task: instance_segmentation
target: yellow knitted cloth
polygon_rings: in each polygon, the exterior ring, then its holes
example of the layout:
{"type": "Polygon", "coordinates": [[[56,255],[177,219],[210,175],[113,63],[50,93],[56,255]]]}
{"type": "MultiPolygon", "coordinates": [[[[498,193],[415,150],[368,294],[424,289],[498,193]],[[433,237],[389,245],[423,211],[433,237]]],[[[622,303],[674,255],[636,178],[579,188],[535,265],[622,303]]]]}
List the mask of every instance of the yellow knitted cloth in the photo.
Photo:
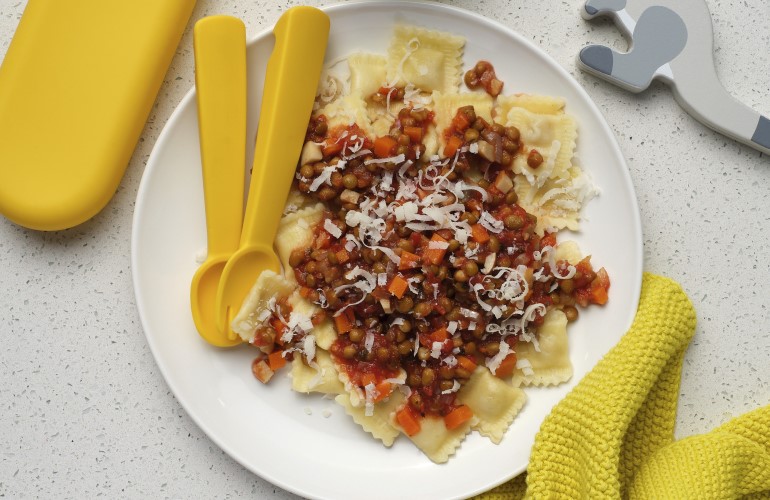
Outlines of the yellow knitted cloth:
{"type": "Polygon", "coordinates": [[[527,473],[478,497],[485,500],[532,498],[602,499],[606,498],[675,499],[770,498],[770,405],[735,419],[708,433],[674,442],[673,434],[682,361],[687,346],[694,332],[696,319],[692,305],[678,284],[666,278],[645,273],[637,315],[631,327],[621,340],[553,410],[543,423],[535,440],[527,473]]]}

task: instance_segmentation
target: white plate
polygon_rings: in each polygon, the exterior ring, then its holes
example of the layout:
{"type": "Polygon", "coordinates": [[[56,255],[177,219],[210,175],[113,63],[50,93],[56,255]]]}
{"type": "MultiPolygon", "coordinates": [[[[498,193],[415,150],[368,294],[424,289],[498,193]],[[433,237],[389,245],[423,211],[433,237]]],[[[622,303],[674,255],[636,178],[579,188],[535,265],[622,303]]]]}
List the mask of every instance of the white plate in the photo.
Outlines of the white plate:
{"type": "MultiPolygon", "coordinates": [[[[640,290],[642,266],[642,239],[638,209],[628,170],[611,131],[583,89],[559,66],[536,47],[507,28],[478,15],[439,4],[372,2],[334,6],[326,9],[332,21],[327,61],[355,51],[385,52],[394,22],[406,22],[466,36],[465,66],[483,58],[492,61],[508,92],[528,92],[564,96],[579,125],[578,153],[582,164],[593,176],[603,193],[588,205],[582,231],[575,236],[585,253],[593,254],[593,264],[606,267],[612,280],[609,305],[588,309],[570,329],[570,350],[576,374],[571,382],[556,388],[526,390],[530,399],[499,446],[476,434],[470,435],[446,465],[434,465],[403,436],[389,450],[363,432],[333,401],[294,393],[283,373],[265,386],[256,381],[249,370],[254,348],[222,350],[207,345],[197,334],[190,314],[189,285],[197,266],[196,257],[206,247],[206,239],[195,100],[193,90],[184,98],[161,134],[146,167],[138,193],[132,237],[132,270],[138,309],[151,350],[172,391],[201,429],[228,454],[259,476],[302,496],[330,498],[459,498],[478,493],[503,482],[525,469],[535,434],[547,413],[619,339],[632,322],[640,290]]],[[[252,39],[248,51],[250,87],[249,137],[255,136],[264,67],[274,44],[269,30],[252,39]]]]}

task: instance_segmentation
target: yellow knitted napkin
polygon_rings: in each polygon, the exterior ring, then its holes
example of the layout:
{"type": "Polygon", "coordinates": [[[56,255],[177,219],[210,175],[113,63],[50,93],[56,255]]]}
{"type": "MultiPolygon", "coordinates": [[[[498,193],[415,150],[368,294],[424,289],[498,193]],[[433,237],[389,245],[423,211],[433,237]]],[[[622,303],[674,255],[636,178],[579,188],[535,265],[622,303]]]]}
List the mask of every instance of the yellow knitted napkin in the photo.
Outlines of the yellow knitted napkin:
{"type": "Polygon", "coordinates": [[[552,411],[543,423],[535,440],[527,473],[478,497],[485,500],[532,498],[594,499],[599,498],[691,498],[695,499],[751,497],[770,498],[770,405],[737,418],[706,434],[675,441],[673,435],[683,355],[695,329],[695,313],[689,300],[678,284],[666,278],[645,273],[637,314],[631,328],[619,342],[552,411]]]}

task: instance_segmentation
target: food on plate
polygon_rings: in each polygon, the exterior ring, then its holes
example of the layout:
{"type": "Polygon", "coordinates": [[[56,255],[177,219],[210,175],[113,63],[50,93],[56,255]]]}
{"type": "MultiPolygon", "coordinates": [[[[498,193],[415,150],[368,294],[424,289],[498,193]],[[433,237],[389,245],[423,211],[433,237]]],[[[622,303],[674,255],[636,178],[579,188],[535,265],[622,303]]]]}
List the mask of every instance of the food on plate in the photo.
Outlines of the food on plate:
{"type": "Polygon", "coordinates": [[[292,190],[275,242],[285,273],[263,273],[231,326],[237,333],[261,351],[253,365],[254,376],[266,384],[279,369],[289,373],[294,391],[332,395],[361,428],[389,447],[402,433],[436,463],[446,462],[473,430],[498,444],[526,402],[525,386],[561,384],[572,376],[566,325],[579,319],[579,308],[607,303],[610,281],[604,268],[596,269],[574,242],[556,240],[560,229],[579,230],[581,206],[597,193],[587,175],[573,160],[578,128],[561,98],[526,94],[505,94],[491,62],[475,62],[463,73],[463,38],[414,26],[396,26],[387,54],[354,54],[328,68],[320,86],[292,190]]]}

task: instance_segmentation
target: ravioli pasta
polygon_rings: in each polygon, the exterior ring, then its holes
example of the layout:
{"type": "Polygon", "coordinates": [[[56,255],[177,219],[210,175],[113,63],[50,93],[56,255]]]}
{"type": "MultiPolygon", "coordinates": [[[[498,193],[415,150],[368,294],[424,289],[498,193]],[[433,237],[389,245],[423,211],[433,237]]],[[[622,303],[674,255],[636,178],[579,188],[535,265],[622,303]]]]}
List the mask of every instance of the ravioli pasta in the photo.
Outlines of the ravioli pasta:
{"type": "Polygon", "coordinates": [[[555,115],[564,113],[566,102],[564,98],[551,96],[527,94],[516,94],[508,96],[498,96],[495,108],[496,117],[507,117],[510,110],[516,108],[520,108],[533,113],[549,115],[555,115]]]}
{"type": "Polygon", "coordinates": [[[364,97],[374,94],[386,83],[386,68],[387,60],[385,56],[375,54],[361,53],[356,53],[351,55],[347,58],[350,74],[350,90],[351,94],[364,97]]]}
{"type": "Polygon", "coordinates": [[[376,406],[371,415],[366,415],[366,410],[362,407],[353,405],[348,394],[342,393],[335,397],[335,401],[343,407],[346,413],[352,417],[355,423],[362,427],[364,431],[369,433],[375,438],[379,440],[386,446],[390,447],[393,443],[400,433],[397,427],[391,424],[390,420],[390,416],[398,407],[402,405],[404,398],[400,393],[395,393],[386,401],[376,406]]]}
{"type": "Polygon", "coordinates": [[[456,90],[460,82],[462,63],[462,53],[465,42],[463,38],[412,26],[401,25],[394,28],[394,35],[388,53],[387,64],[388,82],[393,86],[412,84],[421,90],[429,92],[434,91],[447,92],[456,90]]]}
{"type": "Polygon", "coordinates": [[[474,418],[471,422],[471,426],[481,434],[488,437],[496,444],[500,443],[505,432],[515,417],[523,407],[526,401],[526,395],[523,390],[513,387],[483,368],[477,368],[467,383],[459,392],[458,399],[473,410],[474,418]]]}
{"type": "Polygon", "coordinates": [[[518,365],[523,367],[515,369],[511,382],[513,386],[528,385],[556,385],[567,381],[571,378],[573,370],[569,355],[569,347],[567,335],[567,320],[565,315],[562,311],[554,309],[546,314],[544,322],[539,329],[538,343],[521,343],[517,350],[518,365]]]}
{"type": "MultiPolygon", "coordinates": [[[[292,251],[296,248],[303,248],[311,245],[313,238],[313,232],[312,227],[321,220],[323,212],[323,204],[316,204],[316,205],[285,214],[282,218],[277,232],[274,244],[284,270],[290,269],[289,258],[292,251]]],[[[294,279],[293,273],[283,273],[290,282],[294,279]]],[[[290,204],[286,207],[293,207],[296,205],[290,204]]]]}
{"type": "MultiPolygon", "coordinates": [[[[427,416],[420,422],[421,426],[420,431],[415,434],[408,437],[428,458],[437,463],[444,463],[452,456],[470,431],[471,424],[470,420],[459,427],[451,430],[447,429],[444,420],[440,418],[427,416]]],[[[396,428],[403,431],[403,430],[394,417],[390,423],[396,428]]]]}
{"type": "Polygon", "coordinates": [[[609,285],[604,269],[595,272],[574,242],[555,243],[557,229],[579,230],[581,206],[595,194],[591,181],[573,159],[578,130],[563,98],[528,94],[503,95],[461,89],[462,69],[474,63],[463,60],[464,38],[415,26],[397,25],[386,54],[355,53],[328,70],[321,85],[295,182],[274,242],[284,273],[262,272],[232,324],[235,331],[262,351],[252,367],[263,383],[286,363],[294,392],[333,399],[361,429],[390,448],[402,433],[433,462],[445,463],[474,432],[499,445],[518,414],[527,409],[525,387],[562,384],[572,377],[567,329],[568,313],[575,319],[574,302],[601,303],[609,285]],[[463,294],[474,299],[471,303],[454,303],[463,294]],[[450,279],[451,293],[439,287],[450,279]]]}

